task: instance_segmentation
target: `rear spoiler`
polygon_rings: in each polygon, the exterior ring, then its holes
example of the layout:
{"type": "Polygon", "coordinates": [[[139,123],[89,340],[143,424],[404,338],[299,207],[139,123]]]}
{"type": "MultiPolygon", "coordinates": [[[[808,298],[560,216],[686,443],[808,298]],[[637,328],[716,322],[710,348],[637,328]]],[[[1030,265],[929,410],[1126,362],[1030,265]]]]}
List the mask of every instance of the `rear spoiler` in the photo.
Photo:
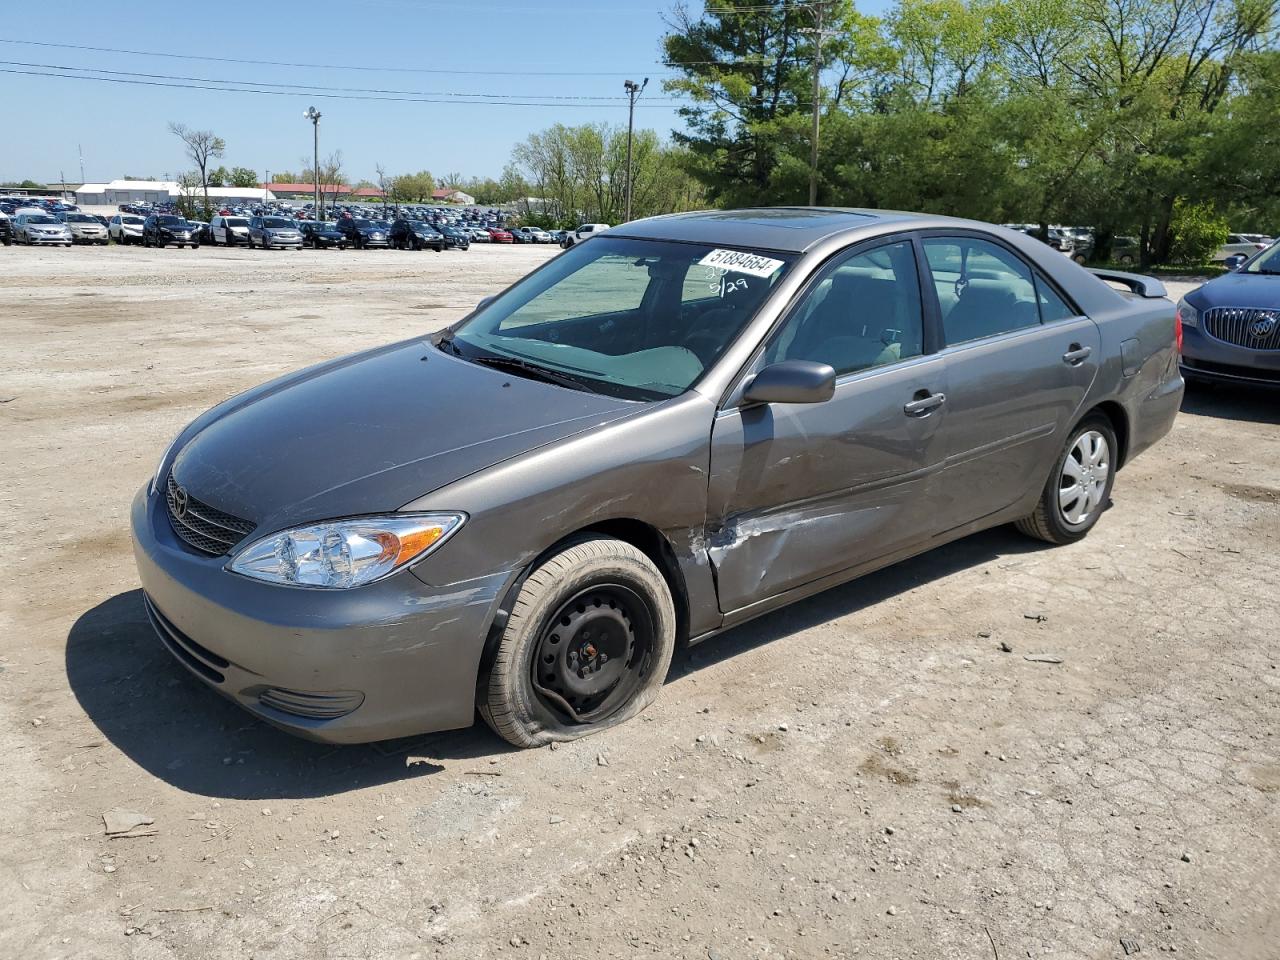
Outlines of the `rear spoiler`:
{"type": "Polygon", "coordinates": [[[1088,268],[1089,272],[1101,280],[1119,283],[1127,287],[1134,293],[1144,298],[1163,298],[1167,296],[1166,288],[1160,281],[1152,277],[1102,268],[1088,268]]]}

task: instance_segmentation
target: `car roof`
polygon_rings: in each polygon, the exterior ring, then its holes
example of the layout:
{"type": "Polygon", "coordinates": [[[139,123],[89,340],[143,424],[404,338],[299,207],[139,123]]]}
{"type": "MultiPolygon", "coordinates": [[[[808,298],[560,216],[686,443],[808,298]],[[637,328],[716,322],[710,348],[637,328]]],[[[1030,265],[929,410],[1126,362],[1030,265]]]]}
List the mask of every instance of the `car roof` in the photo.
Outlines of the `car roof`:
{"type": "Polygon", "coordinates": [[[858,233],[870,237],[884,232],[935,227],[965,227],[992,231],[992,224],[954,218],[898,211],[831,207],[772,207],[731,210],[710,210],[660,216],[631,222],[610,229],[611,235],[650,239],[661,239],[705,243],[721,243],[801,254],[831,236],[858,233]]]}

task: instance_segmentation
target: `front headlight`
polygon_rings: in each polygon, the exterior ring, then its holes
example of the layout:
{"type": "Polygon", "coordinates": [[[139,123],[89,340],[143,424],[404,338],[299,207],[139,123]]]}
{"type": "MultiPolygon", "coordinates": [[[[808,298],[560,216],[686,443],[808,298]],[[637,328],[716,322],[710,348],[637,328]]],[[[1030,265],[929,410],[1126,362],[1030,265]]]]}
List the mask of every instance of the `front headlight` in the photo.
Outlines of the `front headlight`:
{"type": "Polygon", "coordinates": [[[1178,319],[1184,327],[1198,327],[1198,321],[1199,317],[1198,310],[1187,302],[1184,297],[1178,301],[1176,309],[1178,319]]]}
{"type": "Polygon", "coordinates": [[[227,568],[233,572],[255,579],[283,585],[329,589],[344,589],[360,586],[382,578],[440,546],[464,521],[462,514],[406,514],[333,521],[285,531],[262,538],[237,553],[227,568]]]}

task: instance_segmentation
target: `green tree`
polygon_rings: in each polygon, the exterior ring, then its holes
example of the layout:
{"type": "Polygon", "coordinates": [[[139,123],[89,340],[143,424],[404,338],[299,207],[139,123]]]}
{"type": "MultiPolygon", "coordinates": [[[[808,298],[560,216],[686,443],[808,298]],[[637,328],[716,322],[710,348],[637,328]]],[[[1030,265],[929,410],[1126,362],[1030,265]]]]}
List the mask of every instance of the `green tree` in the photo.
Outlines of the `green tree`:
{"type": "Polygon", "coordinates": [[[240,166],[235,166],[229,173],[225,185],[240,188],[249,188],[256,187],[260,181],[257,172],[251,169],[240,166]]]}

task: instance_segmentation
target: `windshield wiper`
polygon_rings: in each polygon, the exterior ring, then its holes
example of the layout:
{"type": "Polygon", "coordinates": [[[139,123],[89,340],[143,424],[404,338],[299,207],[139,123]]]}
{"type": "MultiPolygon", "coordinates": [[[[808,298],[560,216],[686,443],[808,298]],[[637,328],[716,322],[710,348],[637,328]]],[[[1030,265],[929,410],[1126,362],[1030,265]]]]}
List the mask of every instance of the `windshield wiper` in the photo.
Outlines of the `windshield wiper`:
{"type": "Polygon", "coordinates": [[[436,346],[441,349],[446,350],[456,356],[461,357],[465,356],[457,344],[454,339],[454,333],[451,331],[445,333],[436,340],[436,346]]]}
{"type": "Polygon", "coordinates": [[[571,376],[563,374],[526,360],[510,357],[480,355],[467,357],[470,361],[500,369],[509,370],[525,376],[568,388],[582,391],[589,389],[583,382],[571,376]]]}

